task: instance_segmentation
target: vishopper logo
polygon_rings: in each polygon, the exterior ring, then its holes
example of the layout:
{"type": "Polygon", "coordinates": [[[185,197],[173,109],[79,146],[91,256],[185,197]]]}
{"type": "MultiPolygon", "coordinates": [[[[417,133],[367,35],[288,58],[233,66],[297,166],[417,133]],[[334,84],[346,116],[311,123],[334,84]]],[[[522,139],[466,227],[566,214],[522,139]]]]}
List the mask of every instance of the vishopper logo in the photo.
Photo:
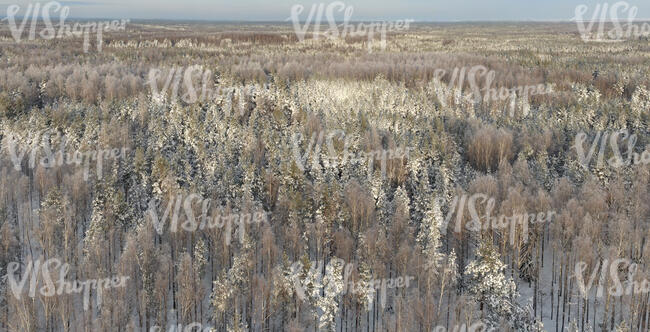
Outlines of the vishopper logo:
{"type": "Polygon", "coordinates": [[[113,288],[126,287],[126,281],[131,277],[115,276],[113,278],[93,279],[88,279],[84,281],[66,281],[66,277],[70,269],[69,263],[62,263],[59,259],[53,258],[41,263],[40,258],[35,261],[30,260],[24,268],[23,273],[18,282],[14,274],[17,272],[22,264],[18,262],[10,262],[7,267],[8,273],[3,278],[7,279],[12,292],[16,299],[21,299],[25,292],[24,289],[29,278],[29,286],[28,297],[34,298],[38,289],[39,294],[44,297],[51,297],[56,295],[69,294],[76,294],[83,293],[83,304],[84,310],[88,310],[90,302],[90,289],[96,290],[96,301],[98,306],[101,306],[103,293],[107,289],[113,288]],[[55,283],[52,279],[52,275],[58,268],[59,276],[55,283]],[[37,288],[40,281],[45,284],[41,287],[37,288]]]}
{"type": "Polygon", "coordinates": [[[17,43],[21,42],[26,25],[31,14],[31,23],[28,38],[28,40],[36,40],[36,28],[40,15],[45,27],[38,34],[42,39],[49,40],[56,38],[73,37],[79,37],[83,35],[83,46],[84,52],[88,52],[90,44],[90,33],[97,33],[96,42],[98,51],[101,52],[103,43],[103,32],[118,31],[123,31],[130,20],[120,20],[91,22],[83,24],[77,22],[73,25],[64,23],[70,12],[70,8],[55,1],[45,3],[41,8],[41,3],[29,4],[22,16],[22,21],[19,26],[16,20],[16,16],[21,10],[19,5],[14,4],[7,7],[7,16],[3,20],[7,20],[13,38],[17,43]],[[54,26],[51,19],[51,13],[58,13],[59,17],[58,31],[54,26]]]}
{"type": "Polygon", "coordinates": [[[457,325],[452,328],[448,330],[445,326],[440,325],[435,327],[432,332],[486,332],[490,332],[497,331],[493,328],[489,327],[484,323],[479,321],[467,326],[467,324],[457,325]]]}
{"type": "Polygon", "coordinates": [[[83,151],[77,150],[72,151],[68,150],[68,138],[57,131],[53,135],[51,130],[46,130],[42,132],[30,133],[27,137],[13,133],[9,133],[5,136],[3,145],[8,153],[16,171],[20,171],[24,160],[28,153],[29,157],[27,167],[33,170],[38,164],[47,169],[67,165],[79,167],[83,164],[84,170],[83,177],[86,182],[89,177],[90,161],[95,162],[96,166],[96,171],[98,179],[102,179],[103,171],[104,159],[112,160],[116,160],[120,158],[125,158],[129,148],[114,149],[104,149],[83,151]]]}
{"type": "Polygon", "coordinates": [[[203,326],[203,324],[198,322],[194,322],[184,326],[184,325],[180,324],[174,325],[170,325],[167,330],[160,326],[156,325],[150,327],[149,332],[208,332],[217,331],[213,327],[209,326],[203,326]]]}
{"type": "Polygon", "coordinates": [[[496,71],[487,69],[487,67],[480,65],[469,67],[456,67],[448,75],[448,71],[444,69],[435,69],[434,74],[433,83],[437,96],[443,107],[447,107],[449,99],[460,100],[477,103],[495,101],[509,101],[510,116],[514,116],[516,108],[519,105],[525,117],[530,112],[529,97],[531,96],[555,93],[553,84],[543,84],[520,86],[509,88],[501,87],[498,89],[493,86],[496,78],[496,71]],[[463,94],[466,80],[471,90],[469,94],[463,94]],[[442,84],[442,80],[447,77],[448,83],[446,87],[442,84]],[[482,77],[484,81],[483,87],[479,82],[482,77]]]}
{"type": "Polygon", "coordinates": [[[308,163],[306,162],[311,158],[312,166],[320,165],[321,159],[325,167],[335,168],[350,163],[357,163],[362,164],[367,163],[368,169],[368,176],[369,180],[373,176],[375,162],[379,163],[382,177],[386,177],[387,167],[387,161],[392,160],[408,160],[410,156],[410,151],[414,149],[409,147],[401,148],[372,150],[367,152],[361,151],[357,153],[350,152],[351,140],[342,130],[335,130],[328,133],[322,132],[313,132],[304,152],[301,151],[301,145],[304,135],[300,132],[295,132],[291,139],[293,156],[296,164],[301,171],[306,171],[308,163]],[[340,142],[343,141],[342,155],[338,153],[335,144],[335,139],[340,142]],[[327,149],[329,156],[322,154],[323,140],[326,139],[327,149]]]}
{"type": "MultiPolygon", "coordinates": [[[[496,215],[492,215],[496,204],[496,199],[485,194],[477,193],[470,196],[466,195],[462,195],[461,197],[455,196],[452,201],[448,212],[443,221],[439,226],[441,232],[445,233],[452,216],[456,211],[456,222],[454,230],[457,233],[461,232],[464,218],[465,205],[467,205],[471,219],[465,225],[466,229],[477,232],[481,230],[496,229],[510,229],[510,244],[514,246],[517,225],[521,226],[524,241],[528,242],[528,230],[529,224],[542,223],[550,223],[556,214],[556,211],[551,211],[535,213],[517,213],[509,216],[504,214],[496,215]],[[479,215],[478,208],[483,207],[484,215],[479,215]],[[486,205],[476,205],[481,203],[486,205]]],[[[446,201],[441,197],[436,197],[439,206],[444,206],[446,201]]]]}
{"type": "Polygon", "coordinates": [[[261,210],[251,213],[233,213],[223,214],[224,207],[219,208],[221,212],[214,215],[209,215],[211,199],[204,199],[201,195],[195,194],[191,194],[184,198],[181,193],[175,197],[170,197],[161,219],[159,218],[158,209],[160,203],[153,199],[149,201],[149,206],[147,214],[154,228],[159,235],[163,234],[171,212],[171,221],[169,225],[169,232],[176,233],[180,227],[187,232],[193,232],[197,230],[221,229],[225,227],[225,241],[229,245],[231,241],[231,236],[233,228],[233,224],[238,228],[234,231],[242,244],[245,237],[247,224],[253,224],[268,223],[268,213],[261,210]],[[179,226],[180,209],[182,204],[185,214],[185,219],[179,226]],[[201,215],[200,224],[197,220],[194,211],[200,205],[201,215]]]}
{"type": "Polygon", "coordinates": [[[336,39],[344,39],[348,36],[353,37],[367,36],[368,40],[368,50],[372,53],[372,43],[376,32],[380,38],[380,49],[385,50],[387,45],[386,40],[387,36],[387,32],[409,30],[410,24],[415,20],[409,19],[392,22],[387,21],[366,23],[360,22],[355,26],[350,23],[354,9],[353,6],[347,6],[344,2],[338,1],[327,4],[323,3],[317,4],[313,4],[307,17],[302,25],[300,16],[305,9],[303,5],[297,4],[291,8],[291,16],[286,19],[292,21],[297,38],[302,42],[311,25],[313,24],[313,40],[319,40],[321,33],[321,23],[323,19],[323,14],[327,17],[328,28],[322,34],[327,38],[331,40],[336,39]],[[336,13],[344,13],[343,23],[338,25],[335,16],[336,13]]]}
{"type": "MultiPolygon", "coordinates": [[[[202,65],[194,65],[194,66],[166,69],[162,69],[154,68],[149,71],[147,83],[151,90],[153,100],[161,106],[167,100],[172,103],[178,102],[179,96],[182,101],[187,104],[191,104],[216,100],[223,91],[217,84],[214,73],[209,69],[205,69],[202,65]],[[197,89],[195,83],[200,83],[200,89],[197,89]]],[[[232,93],[232,91],[226,91],[226,93],[232,93]]]]}
{"type": "Polygon", "coordinates": [[[607,150],[607,144],[611,145],[611,151],[613,156],[607,160],[607,164],[612,167],[617,168],[633,165],[648,165],[650,162],[650,152],[647,147],[640,155],[634,151],[637,141],[637,134],[632,134],[626,129],[611,133],[607,132],[597,132],[587,152],[585,149],[585,143],[587,140],[587,134],[583,132],[577,133],[573,148],[575,149],[579,163],[588,170],[597,148],[598,148],[598,157],[595,165],[600,168],[605,165],[604,160],[607,150]],[[621,152],[620,145],[627,140],[626,159],[621,152]]]}
{"type": "Polygon", "coordinates": [[[627,2],[623,1],[615,2],[610,8],[609,3],[597,4],[590,20],[586,20],[585,14],[589,11],[589,7],[584,4],[577,6],[575,10],[575,15],[572,20],[575,20],[583,42],[621,42],[631,38],[650,37],[650,24],[644,22],[642,25],[634,23],[638,12],[638,7],[632,6],[627,2]],[[619,17],[619,12],[624,15],[627,13],[627,23],[621,24],[619,17]],[[605,31],[608,20],[612,25],[612,29],[606,32],[605,31]],[[594,24],[599,24],[594,32],[594,24]]]}
{"type": "Polygon", "coordinates": [[[350,278],[354,269],[354,264],[346,262],[339,258],[333,258],[325,267],[325,275],[322,274],[324,261],[310,262],[309,270],[306,270],[302,262],[294,262],[291,266],[291,271],[292,279],[297,296],[302,301],[321,297],[321,288],[325,287],[324,282],[328,282],[334,285],[328,285],[327,289],[335,292],[334,296],[341,296],[347,294],[360,294],[366,296],[371,303],[374,298],[374,294],[377,290],[380,294],[378,299],[382,307],[385,307],[387,296],[387,289],[409,287],[411,282],[415,277],[411,276],[407,276],[395,278],[374,279],[355,282],[350,278]],[[335,280],[325,280],[324,278],[332,277],[337,278],[336,273],[343,273],[342,284],[338,284],[335,280]]]}
{"type": "Polygon", "coordinates": [[[616,259],[609,266],[609,260],[605,259],[602,263],[602,268],[600,262],[596,263],[586,283],[584,277],[588,264],[585,262],[578,262],[575,266],[575,276],[580,292],[585,299],[589,296],[600,267],[600,274],[598,287],[595,293],[595,297],[602,298],[605,293],[615,297],[626,295],[648,294],[650,291],[650,283],[647,278],[637,278],[637,273],[639,269],[637,264],[628,259],[616,259]],[[605,289],[606,283],[608,265],[609,267],[609,276],[612,282],[612,286],[608,289],[605,289]],[[627,272],[627,277],[624,282],[621,281],[620,274],[627,272]]]}

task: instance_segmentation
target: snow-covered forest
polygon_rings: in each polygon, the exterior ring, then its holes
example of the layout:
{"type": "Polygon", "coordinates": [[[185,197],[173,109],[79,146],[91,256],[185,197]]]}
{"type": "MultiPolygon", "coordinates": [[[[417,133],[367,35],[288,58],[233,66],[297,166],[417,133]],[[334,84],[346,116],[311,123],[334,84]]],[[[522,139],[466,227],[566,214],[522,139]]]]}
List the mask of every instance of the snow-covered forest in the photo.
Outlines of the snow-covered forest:
{"type": "Polygon", "coordinates": [[[84,51],[81,38],[14,40],[4,25],[0,39],[0,277],[0,331],[171,331],[172,326],[218,331],[650,331],[650,154],[648,128],[650,101],[650,48],[646,39],[594,44],[582,42],[574,24],[412,24],[409,30],[388,33],[385,47],[369,50],[367,38],[328,39],[308,34],[301,42],[289,25],[129,22],[124,31],[105,33],[101,50],[84,51]]]}

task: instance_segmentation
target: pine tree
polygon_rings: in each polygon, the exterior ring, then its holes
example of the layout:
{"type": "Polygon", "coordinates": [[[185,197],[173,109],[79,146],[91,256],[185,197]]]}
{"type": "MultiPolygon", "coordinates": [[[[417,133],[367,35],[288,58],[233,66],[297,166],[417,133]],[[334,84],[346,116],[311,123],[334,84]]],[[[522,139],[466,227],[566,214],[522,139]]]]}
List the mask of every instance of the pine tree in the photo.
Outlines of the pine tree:
{"type": "Polygon", "coordinates": [[[403,216],[410,220],[410,204],[411,206],[410,200],[406,191],[402,186],[399,186],[395,192],[393,200],[393,205],[395,209],[395,215],[403,216]]]}
{"type": "Polygon", "coordinates": [[[451,253],[447,257],[446,263],[444,264],[442,276],[441,275],[440,294],[438,304],[438,316],[442,305],[442,300],[445,292],[445,288],[455,286],[458,280],[458,267],[456,262],[457,258],[454,250],[452,249],[451,253]]]}
{"type": "Polygon", "coordinates": [[[469,263],[465,271],[466,283],[470,292],[481,305],[481,310],[485,312],[486,316],[486,322],[489,327],[497,328],[500,321],[504,320],[518,331],[538,331],[541,326],[541,322],[536,321],[529,311],[519,307],[516,301],[518,295],[516,290],[516,286],[513,280],[506,278],[505,273],[506,265],[500,261],[499,255],[495,248],[488,242],[483,242],[478,252],[477,259],[469,263]]]}
{"type": "Polygon", "coordinates": [[[420,231],[417,236],[416,240],[426,260],[425,265],[427,269],[436,273],[439,269],[440,263],[444,256],[440,251],[441,244],[440,237],[441,236],[439,227],[443,220],[442,213],[436,199],[432,199],[430,204],[430,208],[422,222],[420,227],[420,231]]]}
{"type": "Polygon", "coordinates": [[[64,230],[65,226],[64,217],[64,204],[61,191],[57,189],[49,191],[45,199],[41,204],[41,226],[39,229],[41,245],[46,254],[46,257],[55,257],[60,254],[64,244],[64,230]]]}
{"type": "Polygon", "coordinates": [[[323,291],[317,302],[317,310],[320,315],[319,324],[319,328],[330,331],[336,331],[336,320],[339,304],[344,286],[343,281],[343,270],[344,264],[342,260],[335,257],[327,264],[325,274],[322,281],[323,291]]]}

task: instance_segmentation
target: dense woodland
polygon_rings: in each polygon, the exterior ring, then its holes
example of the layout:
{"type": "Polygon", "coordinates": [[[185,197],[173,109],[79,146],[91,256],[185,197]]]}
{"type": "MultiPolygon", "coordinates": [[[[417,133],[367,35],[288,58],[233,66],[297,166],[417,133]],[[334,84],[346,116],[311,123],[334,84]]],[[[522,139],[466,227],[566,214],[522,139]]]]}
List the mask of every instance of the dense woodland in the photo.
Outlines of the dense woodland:
{"type": "MultiPolygon", "coordinates": [[[[290,25],[167,24],[133,21],[124,32],[106,34],[102,51],[84,52],[80,39],[13,41],[5,25],[0,35],[0,275],[6,275],[11,262],[20,262],[21,274],[29,261],[55,258],[70,265],[68,280],[128,276],[127,286],[103,291],[101,305],[92,294],[90,309],[84,310],[81,295],[29,296],[14,297],[7,277],[0,279],[0,331],[149,331],[152,326],[199,323],[219,331],[432,331],[480,322],[497,331],[648,331],[650,327],[650,293],[597,296],[596,289],[615,285],[610,273],[595,276],[591,293],[582,296],[575,266],[586,263],[585,280],[603,263],[625,258],[637,264],[636,282],[650,278],[650,164],[615,166],[595,162],[601,153],[607,161],[615,152],[607,147],[583,168],[575,142],[578,134],[586,133],[585,152],[599,133],[625,130],[637,137],[632,150],[640,155],[649,145],[650,47],[645,39],[617,43],[583,43],[572,24],[416,24],[409,32],[388,34],[387,49],[368,52],[367,38],[297,40],[290,25]],[[473,217],[465,212],[457,232],[455,213],[447,228],[440,227],[460,196],[479,193],[495,198],[493,216],[556,211],[553,220],[511,230],[465,227],[473,217]],[[468,83],[453,86],[453,69],[480,65],[495,71],[494,87],[552,84],[555,92],[516,100],[473,100],[468,83]],[[266,221],[174,232],[154,228],[152,206],[161,218],[166,209],[193,195],[199,197],[180,209],[178,224],[215,215],[267,213],[266,221]],[[215,92],[192,103],[163,90],[166,73],[199,65],[193,86],[215,92]],[[361,285],[371,280],[413,276],[410,286],[342,293],[344,271],[339,260],[352,264],[349,280],[361,285]],[[369,154],[372,162],[358,160],[328,161],[327,133],[343,131],[345,137],[331,140],[336,155],[407,148],[411,153],[382,162],[380,155],[369,154]],[[89,162],[39,162],[49,153],[70,153],[124,148],[125,156],[89,162]],[[304,171],[296,161],[296,150],[307,157],[304,171]],[[308,293],[299,297],[297,283],[308,293]],[[437,69],[447,70],[443,77],[435,75],[437,69]],[[151,81],[152,69],[162,75],[151,81]]],[[[620,280],[628,282],[629,266],[619,265],[620,280]]],[[[619,140],[626,157],[630,141],[619,140]]],[[[178,94],[190,93],[181,80],[178,94]]]]}

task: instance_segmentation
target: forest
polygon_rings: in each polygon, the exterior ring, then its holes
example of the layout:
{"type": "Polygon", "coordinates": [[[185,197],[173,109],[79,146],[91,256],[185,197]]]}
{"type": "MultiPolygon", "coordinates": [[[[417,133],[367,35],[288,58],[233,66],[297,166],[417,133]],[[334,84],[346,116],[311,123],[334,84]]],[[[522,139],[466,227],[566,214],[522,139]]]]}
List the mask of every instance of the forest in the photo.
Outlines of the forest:
{"type": "Polygon", "coordinates": [[[642,37],[618,43],[584,43],[574,23],[411,23],[409,29],[386,31],[385,47],[379,47],[381,35],[326,38],[308,32],[299,39],[290,24],[129,21],[123,30],[104,32],[100,51],[94,36],[87,48],[82,37],[24,39],[16,43],[5,23],[0,29],[0,331],[501,331],[650,331],[650,134],[650,44],[642,37]]]}

